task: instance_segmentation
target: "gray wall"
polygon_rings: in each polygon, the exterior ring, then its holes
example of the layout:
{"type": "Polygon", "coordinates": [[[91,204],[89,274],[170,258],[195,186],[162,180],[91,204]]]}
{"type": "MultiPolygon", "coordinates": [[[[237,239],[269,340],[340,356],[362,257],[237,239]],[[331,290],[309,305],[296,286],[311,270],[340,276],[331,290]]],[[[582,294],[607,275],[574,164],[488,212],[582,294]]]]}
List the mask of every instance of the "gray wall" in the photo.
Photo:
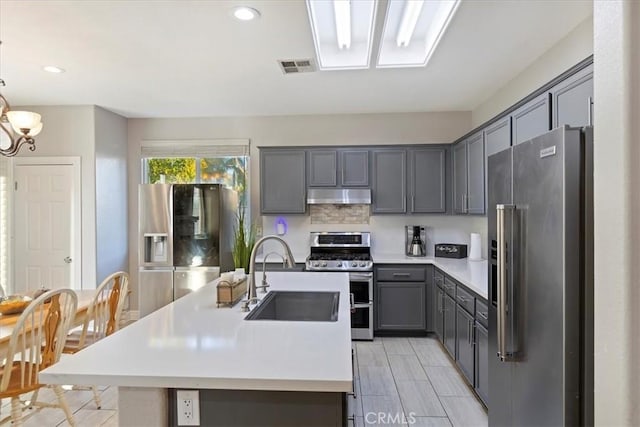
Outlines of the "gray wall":
{"type": "Polygon", "coordinates": [[[26,110],[33,111],[42,114],[43,130],[36,138],[36,150],[32,152],[25,149],[21,150],[19,156],[28,157],[69,156],[79,156],[81,160],[82,234],[81,239],[82,261],[81,272],[82,288],[96,288],[96,228],[95,155],[95,121],[94,106],[22,106],[26,110]]]}
{"type": "Polygon", "coordinates": [[[128,224],[127,146],[127,120],[123,117],[99,107],[95,107],[95,158],[96,248],[96,277],[98,284],[107,276],[113,272],[121,270],[128,271],[128,242],[127,238],[128,224]]]}

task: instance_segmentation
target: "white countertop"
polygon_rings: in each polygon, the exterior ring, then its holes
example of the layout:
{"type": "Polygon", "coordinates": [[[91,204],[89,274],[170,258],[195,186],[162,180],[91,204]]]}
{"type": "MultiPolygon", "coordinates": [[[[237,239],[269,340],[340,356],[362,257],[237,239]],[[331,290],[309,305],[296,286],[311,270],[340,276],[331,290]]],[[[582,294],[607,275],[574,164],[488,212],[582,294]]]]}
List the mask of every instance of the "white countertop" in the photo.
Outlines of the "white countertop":
{"type": "Polygon", "coordinates": [[[431,264],[437,267],[479,295],[486,299],[488,298],[488,263],[486,260],[476,261],[469,261],[468,258],[456,259],[437,257],[411,257],[404,255],[392,254],[374,253],[372,256],[374,264],[431,264]]]}
{"type": "MultiPolygon", "coordinates": [[[[40,382],[50,384],[103,385],[139,387],[312,391],[347,392],[352,390],[351,337],[348,275],[343,273],[268,272],[268,280],[272,290],[340,291],[338,321],[331,322],[245,321],[239,304],[231,308],[216,308],[216,281],[147,316],[72,356],[64,355],[60,362],[40,373],[40,382]]],[[[261,274],[256,274],[256,279],[261,281],[261,274]]]]}

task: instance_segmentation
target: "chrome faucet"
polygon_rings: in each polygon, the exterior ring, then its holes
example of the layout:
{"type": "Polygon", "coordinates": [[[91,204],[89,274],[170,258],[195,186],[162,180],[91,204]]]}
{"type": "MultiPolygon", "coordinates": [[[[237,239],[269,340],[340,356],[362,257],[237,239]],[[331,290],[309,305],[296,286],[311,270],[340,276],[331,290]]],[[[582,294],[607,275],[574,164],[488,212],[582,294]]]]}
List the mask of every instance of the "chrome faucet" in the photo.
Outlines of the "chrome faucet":
{"type": "MultiPolygon", "coordinates": [[[[248,289],[247,300],[243,301],[242,311],[249,311],[249,305],[258,301],[257,294],[257,288],[255,280],[255,261],[258,249],[260,248],[263,243],[269,240],[274,240],[279,242],[283,247],[284,251],[283,262],[287,268],[294,268],[294,258],[288,245],[282,238],[272,235],[268,236],[264,236],[256,242],[252,250],[250,260],[248,280],[248,289]]],[[[269,286],[264,278],[266,268],[266,258],[272,253],[268,253],[263,263],[263,285],[258,287],[265,289],[269,286]]]]}
{"type": "Polygon", "coordinates": [[[282,265],[284,269],[286,266],[285,256],[282,255],[274,251],[273,251],[266,254],[263,259],[263,276],[261,286],[256,286],[256,289],[261,288],[263,294],[267,294],[267,289],[269,286],[267,279],[266,266],[267,260],[270,255],[275,255],[279,256],[282,260],[282,265]]]}

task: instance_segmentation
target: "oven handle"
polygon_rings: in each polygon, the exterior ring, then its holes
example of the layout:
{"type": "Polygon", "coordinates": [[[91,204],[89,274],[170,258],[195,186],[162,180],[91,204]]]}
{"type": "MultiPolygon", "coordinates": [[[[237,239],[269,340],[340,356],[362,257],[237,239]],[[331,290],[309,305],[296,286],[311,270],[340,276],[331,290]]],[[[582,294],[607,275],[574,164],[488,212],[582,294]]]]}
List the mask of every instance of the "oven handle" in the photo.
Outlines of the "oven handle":
{"type": "Polygon", "coordinates": [[[373,276],[373,272],[364,272],[366,273],[360,272],[350,272],[349,275],[349,279],[352,280],[372,280],[373,276]]]}
{"type": "Polygon", "coordinates": [[[354,294],[352,293],[350,293],[350,305],[351,313],[355,313],[356,309],[355,305],[354,294]]]}

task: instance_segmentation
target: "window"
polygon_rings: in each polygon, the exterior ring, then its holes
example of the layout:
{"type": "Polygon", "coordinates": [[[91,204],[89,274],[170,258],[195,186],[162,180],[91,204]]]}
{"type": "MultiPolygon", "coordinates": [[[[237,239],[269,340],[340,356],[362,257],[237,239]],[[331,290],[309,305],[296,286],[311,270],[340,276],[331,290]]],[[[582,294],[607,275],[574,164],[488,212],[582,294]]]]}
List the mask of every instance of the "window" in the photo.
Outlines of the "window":
{"type": "Polygon", "coordinates": [[[249,154],[249,140],[214,140],[212,141],[144,141],[141,148],[142,160],[142,183],[219,183],[238,192],[240,205],[246,209],[249,205],[248,176],[249,154]]]}

